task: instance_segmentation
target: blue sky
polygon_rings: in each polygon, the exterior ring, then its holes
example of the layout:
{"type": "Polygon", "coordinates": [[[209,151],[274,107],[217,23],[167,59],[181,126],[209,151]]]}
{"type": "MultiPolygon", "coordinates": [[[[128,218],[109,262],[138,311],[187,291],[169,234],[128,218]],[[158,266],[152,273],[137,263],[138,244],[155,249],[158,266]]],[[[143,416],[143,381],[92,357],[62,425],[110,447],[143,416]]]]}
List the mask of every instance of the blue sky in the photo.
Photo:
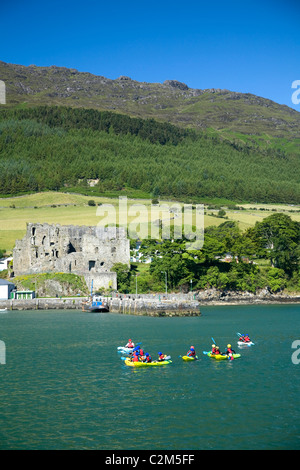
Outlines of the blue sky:
{"type": "Polygon", "coordinates": [[[182,81],[192,88],[225,88],[236,91],[253,93],[300,110],[300,105],[292,104],[292,82],[300,79],[300,0],[206,1],[161,0],[141,1],[75,0],[43,2],[35,0],[15,0],[1,5],[1,35],[0,60],[14,64],[45,66],[55,65],[69,67],[114,79],[124,74],[138,81],[159,82],[169,79],[182,81]]]}

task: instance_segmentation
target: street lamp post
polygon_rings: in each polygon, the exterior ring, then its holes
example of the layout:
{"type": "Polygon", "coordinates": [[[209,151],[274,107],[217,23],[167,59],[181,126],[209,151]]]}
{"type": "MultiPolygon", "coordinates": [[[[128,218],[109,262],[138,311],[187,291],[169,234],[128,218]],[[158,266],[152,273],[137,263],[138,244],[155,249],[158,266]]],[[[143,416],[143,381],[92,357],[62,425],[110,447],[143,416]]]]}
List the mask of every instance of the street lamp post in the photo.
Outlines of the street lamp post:
{"type": "Polygon", "coordinates": [[[167,295],[167,272],[165,271],[161,271],[161,273],[165,273],[165,279],[166,293],[167,295]]]}

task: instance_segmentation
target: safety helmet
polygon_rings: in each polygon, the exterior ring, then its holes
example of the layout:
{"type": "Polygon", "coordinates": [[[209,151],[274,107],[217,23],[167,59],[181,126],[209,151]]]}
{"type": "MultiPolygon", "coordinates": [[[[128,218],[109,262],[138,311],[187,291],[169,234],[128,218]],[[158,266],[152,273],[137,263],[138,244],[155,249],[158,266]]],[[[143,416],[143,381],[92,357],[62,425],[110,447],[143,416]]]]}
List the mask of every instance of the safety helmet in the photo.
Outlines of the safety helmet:
{"type": "Polygon", "coordinates": [[[149,356],[149,353],[146,353],[145,356],[149,356]]]}
{"type": "Polygon", "coordinates": [[[229,344],[228,343],[227,348],[231,348],[231,344],[229,344]]]}
{"type": "Polygon", "coordinates": [[[158,352],[158,355],[162,355],[162,352],[158,352]]]}
{"type": "Polygon", "coordinates": [[[194,350],[194,347],[192,346],[191,345],[190,350],[194,350]]]}
{"type": "Polygon", "coordinates": [[[215,348],[217,346],[214,344],[213,343],[212,348],[215,348]]]}

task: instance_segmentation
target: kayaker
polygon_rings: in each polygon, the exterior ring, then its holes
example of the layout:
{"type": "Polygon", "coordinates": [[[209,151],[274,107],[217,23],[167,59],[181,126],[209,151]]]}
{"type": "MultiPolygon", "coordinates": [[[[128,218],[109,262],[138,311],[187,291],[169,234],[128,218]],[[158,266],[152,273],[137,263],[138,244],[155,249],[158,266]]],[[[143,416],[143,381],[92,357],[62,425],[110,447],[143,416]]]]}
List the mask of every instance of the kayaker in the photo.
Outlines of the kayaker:
{"type": "Polygon", "coordinates": [[[195,357],[196,355],[195,349],[194,346],[191,346],[189,350],[186,355],[189,357],[195,357]]]}
{"type": "Polygon", "coordinates": [[[239,339],[241,341],[246,343],[251,342],[251,340],[248,334],[242,334],[239,339]]]}
{"type": "Polygon", "coordinates": [[[129,339],[128,342],[125,347],[128,348],[134,348],[135,346],[135,344],[131,341],[133,340],[129,339]]]}
{"type": "Polygon", "coordinates": [[[134,362],[138,362],[139,360],[139,355],[137,351],[133,354],[132,362],[133,361],[134,362]]]}
{"type": "Polygon", "coordinates": [[[158,352],[158,361],[164,361],[166,356],[166,354],[165,356],[162,352],[158,352]]]}
{"type": "Polygon", "coordinates": [[[212,354],[215,355],[219,355],[221,354],[219,346],[213,345],[214,347],[212,351],[212,354]]]}
{"type": "Polygon", "coordinates": [[[231,344],[229,344],[228,343],[227,348],[224,354],[228,355],[229,356],[233,354],[235,354],[235,352],[232,348],[231,344]]]}
{"type": "Polygon", "coordinates": [[[144,352],[142,348],[140,348],[139,351],[138,350],[140,356],[144,356],[144,352]]]}
{"type": "Polygon", "coordinates": [[[146,358],[144,362],[148,363],[152,362],[152,359],[150,355],[148,354],[150,353],[145,353],[145,356],[146,358]]]}
{"type": "Polygon", "coordinates": [[[146,361],[146,357],[144,353],[143,355],[139,356],[139,358],[141,362],[145,362],[146,361]]]}

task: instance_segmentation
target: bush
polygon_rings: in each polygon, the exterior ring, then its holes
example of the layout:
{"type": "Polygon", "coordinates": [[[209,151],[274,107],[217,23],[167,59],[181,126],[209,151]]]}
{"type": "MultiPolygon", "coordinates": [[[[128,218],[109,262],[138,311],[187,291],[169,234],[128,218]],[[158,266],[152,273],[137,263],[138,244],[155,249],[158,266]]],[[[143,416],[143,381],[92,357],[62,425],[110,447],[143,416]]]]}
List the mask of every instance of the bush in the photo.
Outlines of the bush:
{"type": "Polygon", "coordinates": [[[286,278],[285,273],[283,269],[275,268],[270,268],[267,275],[268,283],[269,286],[272,292],[277,292],[284,289],[286,286],[286,278]]]}

